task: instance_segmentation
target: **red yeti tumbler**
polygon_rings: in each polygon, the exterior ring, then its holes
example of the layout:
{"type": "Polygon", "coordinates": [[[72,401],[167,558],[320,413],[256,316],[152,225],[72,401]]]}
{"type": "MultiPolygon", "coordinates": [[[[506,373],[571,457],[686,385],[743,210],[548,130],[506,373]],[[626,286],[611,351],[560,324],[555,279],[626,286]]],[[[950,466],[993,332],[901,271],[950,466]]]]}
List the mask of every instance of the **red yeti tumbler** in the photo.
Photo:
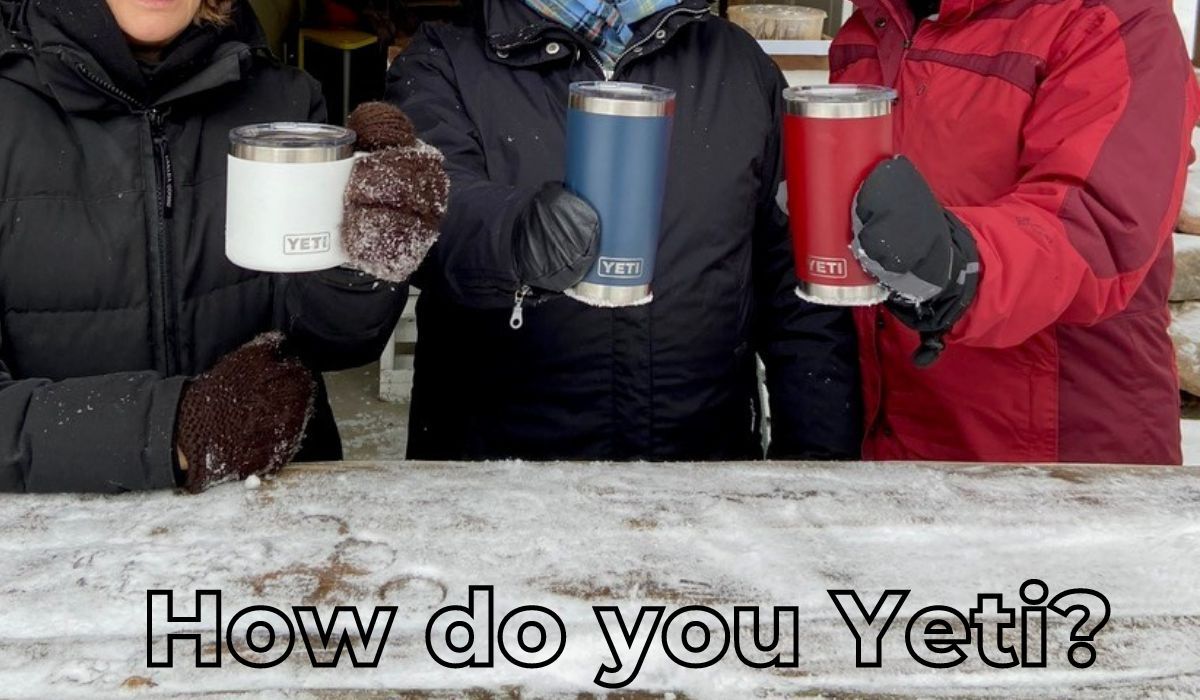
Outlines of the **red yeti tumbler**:
{"type": "Polygon", "coordinates": [[[784,93],[786,108],[784,137],[789,209],[798,282],[797,294],[808,301],[835,306],[865,306],[883,302],[888,294],[864,271],[851,252],[853,234],[851,219],[853,201],[860,185],[876,165],[894,154],[892,107],[897,94],[888,88],[860,85],[825,85],[788,88],[784,93]]]}

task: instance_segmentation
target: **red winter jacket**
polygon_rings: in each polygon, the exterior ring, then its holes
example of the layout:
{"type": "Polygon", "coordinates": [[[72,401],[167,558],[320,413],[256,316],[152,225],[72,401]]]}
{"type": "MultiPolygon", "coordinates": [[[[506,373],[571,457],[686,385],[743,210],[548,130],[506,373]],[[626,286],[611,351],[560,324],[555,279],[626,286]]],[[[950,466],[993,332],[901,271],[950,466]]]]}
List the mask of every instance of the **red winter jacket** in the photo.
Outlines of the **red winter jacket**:
{"type": "Polygon", "coordinates": [[[898,149],[917,164],[943,203],[971,229],[979,248],[983,272],[975,303],[947,336],[948,348],[935,366],[921,371],[910,362],[917,336],[879,307],[858,312],[867,424],[866,459],[1180,464],[1179,394],[1166,302],[1173,271],[1171,233],[1180,207],[1192,127],[1200,113],[1200,98],[1176,19],[1166,0],[943,0],[941,16],[916,25],[905,0],[857,0],[859,9],[836,39],[830,58],[834,82],[893,85],[900,94],[896,124],[898,149]]]}

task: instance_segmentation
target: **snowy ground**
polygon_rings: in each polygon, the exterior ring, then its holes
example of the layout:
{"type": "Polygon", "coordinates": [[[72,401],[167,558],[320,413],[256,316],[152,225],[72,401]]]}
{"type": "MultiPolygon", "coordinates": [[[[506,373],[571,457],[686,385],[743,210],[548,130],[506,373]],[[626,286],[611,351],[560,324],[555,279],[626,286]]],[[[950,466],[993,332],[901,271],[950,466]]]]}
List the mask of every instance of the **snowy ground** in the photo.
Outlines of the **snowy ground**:
{"type": "Polygon", "coordinates": [[[1182,425],[1184,464],[1191,465],[1200,465],[1200,420],[1183,420],[1182,425]]]}
{"type": "Polygon", "coordinates": [[[1188,45],[1189,51],[1192,51],[1192,45],[1194,38],[1194,30],[1197,13],[1197,4],[1196,0],[1174,0],[1174,6],[1176,14],[1179,18],[1188,45]]]}
{"type": "Polygon", "coordinates": [[[366,367],[325,375],[332,408],[341,434],[346,459],[353,461],[399,461],[405,459],[409,413],[408,402],[389,402],[379,399],[379,365],[373,364],[366,367]]]}
{"type": "Polygon", "coordinates": [[[687,670],[669,662],[659,645],[652,646],[633,690],[697,698],[863,695],[1116,698],[1133,696],[1188,697],[1200,693],[1200,471],[1191,469],[1061,469],[844,465],[414,465],[295,470],[256,491],[229,484],[199,498],[160,493],[110,498],[0,496],[0,696],[19,698],[152,697],[198,693],[220,698],[239,693],[331,698],[407,689],[463,697],[467,688],[486,688],[503,697],[539,697],[598,692],[591,679],[608,655],[591,607],[606,604],[621,606],[707,604],[728,615],[734,605],[797,606],[799,619],[799,668],[773,671],[749,669],[731,657],[708,669],[687,670]],[[147,669],[145,591],[160,587],[178,590],[221,589],[227,618],[249,604],[314,605],[327,614],[336,605],[397,605],[399,612],[379,669],[313,669],[300,649],[273,670],[250,670],[226,658],[223,669],[147,669]],[[1097,637],[1098,661],[1090,670],[1074,670],[1063,661],[1070,624],[1049,626],[1047,669],[990,669],[974,656],[959,669],[934,671],[908,661],[901,632],[917,608],[940,603],[966,611],[977,593],[1001,593],[1012,606],[1021,582],[1040,576],[1054,593],[1079,585],[1102,591],[1112,603],[1112,618],[1097,637]],[[464,602],[470,584],[495,584],[499,614],[524,603],[549,606],[565,620],[568,640],[562,658],[544,670],[522,670],[501,659],[493,669],[444,670],[424,652],[424,625],[437,607],[464,602]],[[825,592],[831,588],[855,589],[872,601],[887,587],[913,590],[883,646],[883,668],[855,669],[853,641],[825,592]]]}

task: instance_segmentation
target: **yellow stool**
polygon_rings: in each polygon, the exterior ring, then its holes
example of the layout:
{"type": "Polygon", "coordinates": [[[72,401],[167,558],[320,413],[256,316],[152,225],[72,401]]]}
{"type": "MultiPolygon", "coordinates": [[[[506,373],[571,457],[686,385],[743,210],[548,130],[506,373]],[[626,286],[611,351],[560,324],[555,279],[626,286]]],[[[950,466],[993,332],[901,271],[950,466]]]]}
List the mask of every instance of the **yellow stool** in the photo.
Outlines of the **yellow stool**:
{"type": "Polygon", "coordinates": [[[303,28],[299,30],[298,49],[298,63],[302,71],[306,69],[305,58],[307,41],[311,40],[321,45],[343,52],[343,113],[347,118],[350,113],[351,55],[353,51],[367,47],[377,43],[378,39],[375,34],[349,29],[331,29],[303,28]]]}

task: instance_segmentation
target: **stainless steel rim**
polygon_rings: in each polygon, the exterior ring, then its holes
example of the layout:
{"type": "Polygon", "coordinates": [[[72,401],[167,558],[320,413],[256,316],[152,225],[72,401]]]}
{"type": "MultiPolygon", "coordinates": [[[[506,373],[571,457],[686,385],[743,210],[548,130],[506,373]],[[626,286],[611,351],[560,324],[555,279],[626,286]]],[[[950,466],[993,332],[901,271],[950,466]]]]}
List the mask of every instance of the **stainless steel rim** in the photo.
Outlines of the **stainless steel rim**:
{"type": "Polygon", "coordinates": [[[655,86],[632,83],[612,83],[593,82],[572,84],[568,103],[571,109],[587,113],[613,116],[658,118],[672,116],[675,110],[675,91],[655,86]]]}
{"type": "Polygon", "coordinates": [[[845,306],[863,306],[877,304],[886,301],[889,295],[886,290],[878,285],[839,286],[818,284],[809,282],[800,281],[797,288],[797,294],[803,298],[819,300],[830,305],[845,306]]]}
{"type": "Polygon", "coordinates": [[[895,91],[887,87],[864,85],[819,85],[815,86],[797,86],[786,89],[783,94],[788,114],[802,117],[832,119],[878,118],[891,115],[897,95],[895,91]]]}
{"type": "Polygon", "coordinates": [[[268,163],[325,163],[345,160],[353,156],[353,147],[301,148],[276,148],[256,146],[235,145],[231,146],[230,153],[233,157],[243,160],[268,163]]]}
{"type": "Polygon", "coordinates": [[[234,129],[230,132],[230,155],[243,160],[271,163],[318,163],[333,162],[351,158],[354,153],[355,133],[348,129],[329,125],[280,122],[282,123],[248,125],[234,129]]]}
{"type": "Polygon", "coordinates": [[[615,306],[630,305],[644,300],[651,295],[651,285],[627,286],[617,286],[601,285],[585,282],[581,282],[571,290],[574,295],[604,305],[611,305],[615,306]]]}

